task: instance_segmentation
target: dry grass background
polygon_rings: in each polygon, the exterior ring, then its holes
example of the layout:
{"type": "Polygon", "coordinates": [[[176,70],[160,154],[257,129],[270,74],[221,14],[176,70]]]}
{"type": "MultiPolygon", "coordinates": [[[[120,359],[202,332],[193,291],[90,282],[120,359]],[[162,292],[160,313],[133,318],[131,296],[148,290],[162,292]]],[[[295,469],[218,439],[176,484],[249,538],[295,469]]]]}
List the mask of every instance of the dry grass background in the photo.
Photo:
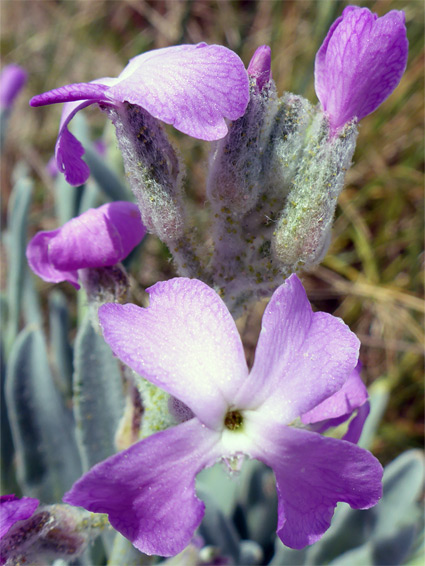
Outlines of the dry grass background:
{"type": "MultiPolygon", "coordinates": [[[[392,9],[405,9],[410,47],[408,68],[397,90],[375,113],[363,120],[353,166],[347,176],[346,187],[340,198],[331,249],[320,268],[303,278],[314,307],[341,316],[358,335],[362,342],[361,358],[364,364],[364,379],[370,384],[378,380],[391,391],[390,401],[373,450],[384,463],[405,449],[423,446],[423,357],[424,335],[423,271],[424,59],[424,5],[422,1],[379,0],[375,2],[355,2],[381,15],[392,9]]],[[[26,101],[35,94],[65,84],[118,74],[129,59],[143,51],[183,42],[221,43],[236,51],[247,64],[257,46],[266,43],[272,47],[272,70],[279,92],[286,90],[301,94],[316,102],[313,84],[314,56],[330,25],[348,3],[344,1],[312,0],[282,1],[277,0],[245,1],[214,0],[66,0],[1,0],[1,65],[14,62],[29,70],[29,81],[15,108],[2,163],[3,216],[10,188],[10,172],[19,158],[28,161],[38,182],[32,231],[44,224],[39,213],[51,210],[44,167],[53,150],[60,114],[60,106],[30,110],[26,101]]],[[[206,145],[175,133],[189,169],[190,197],[202,213],[206,145]]],[[[154,244],[146,250],[139,279],[145,287],[159,276],[163,278],[173,274],[167,260],[154,259],[154,244]]],[[[87,113],[94,130],[100,132],[105,118],[95,110],[87,113]]],[[[41,293],[47,293],[50,287],[40,285],[41,293]]]]}

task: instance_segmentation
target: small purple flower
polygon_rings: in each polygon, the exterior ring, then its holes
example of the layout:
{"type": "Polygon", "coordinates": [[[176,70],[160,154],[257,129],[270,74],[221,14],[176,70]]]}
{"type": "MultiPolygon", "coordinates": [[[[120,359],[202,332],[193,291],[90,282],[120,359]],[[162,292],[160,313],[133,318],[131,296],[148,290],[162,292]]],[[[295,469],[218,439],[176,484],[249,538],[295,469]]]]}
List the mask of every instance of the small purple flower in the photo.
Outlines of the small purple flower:
{"type": "Polygon", "coordinates": [[[271,49],[268,45],[264,45],[257,48],[248,66],[247,70],[249,77],[254,78],[259,90],[261,91],[265,85],[272,79],[271,66],[271,49]]]}
{"type": "Polygon", "coordinates": [[[0,109],[10,109],[19,93],[24,86],[27,80],[27,72],[21,67],[15,64],[10,64],[3,68],[0,77],[0,109]]]}
{"type": "Polygon", "coordinates": [[[140,213],[136,205],[130,202],[118,201],[103,205],[96,209],[90,209],[79,216],[72,219],[56,230],[39,232],[31,240],[28,245],[26,254],[31,269],[45,281],[54,282],[69,281],[75,288],[80,289],[78,282],[78,270],[85,268],[95,268],[114,265],[122,261],[141,240],[146,233],[146,229],[141,222],[140,213]]]}
{"type": "Polygon", "coordinates": [[[368,9],[355,6],[347,6],[341,16],[332,25],[316,56],[315,63],[315,89],[324,111],[328,114],[333,133],[354,118],[358,121],[372,112],[389,96],[399,83],[406,67],[408,52],[404,12],[393,10],[380,18],[368,9]]]}
{"type": "Polygon", "coordinates": [[[6,495],[0,496],[0,539],[4,537],[15,524],[19,521],[27,519],[32,516],[32,515],[40,503],[37,499],[29,497],[18,498],[14,494],[6,495]]]}
{"type": "Polygon", "coordinates": [[[206,140],[215,140],[224,137],[227,132],[226,118],[234,120],[243,115],[249,100],[249,88],[247,72],[240,58],[230,50],[222,46],[202,43],[195,45],[182,45],[150,51],[131,59],[118,78],[102,78],[89,83],[71,84],[34,97],[30,102],[31,107],[65,102],[56,147],[56,156],[59,168],[71,185],[78,185],[86,181],[89,175],[89,169],[81,157],[84,153],[83,147],[67,129],[68,123],[80,109],[95,103],[105,106],[117,106],[125,102],[140,106],[154,117],[193,137],[206,140]]]}
{"type": "MultiPolygon", "coordinates": [[[[197,473],[223,459],[235,470],[245,456],[261,460],[275,472],[278,497],[278,535],[287,546],[299,549],[318,540],[328,528],[337,502],[345,501],[355,508],[370,508],[381,498],[382,467],[372,455],[351,442],[323,436],[306,428],[297,428],[298,416],[304,415],[341,390],[357,364],[359,341],[340,319],[321,312],[313,312],[300,280],[293,274],[274,294],[264,314],[253,369],[248,371],[243,348],[234,320],[216,292],[200,281],[180,278],[158,283],[149,289],[150,307],[142,308],[132,305],[105,304],[99,309],[99,316],[105,339],[117,356],[135,371],[188,407],[180,424],[152,435],[97,465],[81,478],[64,497],[65,502],[96,512],[108,513],[111,524],[144,553],[168,556],[177,554],[189,543],[204,514],[204,504],[196,497],[195,480],[197,473]]],[[[346,409],[345,403],[338,403],[340,409],[332,415],[338,418],[346,409]]]]}

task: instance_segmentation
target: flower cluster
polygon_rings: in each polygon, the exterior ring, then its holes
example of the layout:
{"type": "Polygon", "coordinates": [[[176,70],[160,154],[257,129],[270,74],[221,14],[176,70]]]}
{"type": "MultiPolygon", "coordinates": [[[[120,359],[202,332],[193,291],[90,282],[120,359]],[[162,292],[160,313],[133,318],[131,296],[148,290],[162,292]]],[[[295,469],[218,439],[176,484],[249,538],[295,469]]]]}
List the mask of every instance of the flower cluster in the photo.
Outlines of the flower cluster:
{"type": "Polygon", "coordinates": [[[205,44],[176,46],[148,52],[133,58],[117,78],[104,78],[62,87],[31,98],[32,107],[65,102],[56,147],[57,166],[71,185],[85,184],[90,174],[81,144],[67,128],[72,118],[81,109],[96,103],[112,121],[136,203],[115,202],[91,209],[54,231],[37,233],[27,247],[27,259],[33,271],[48,282],[68,281],[78,289],[81,281],[90,295],[91,272],[119,264],[149,231],[159,237],[171,250],[180,276],[148,288],[149,307],[143,308],[115,300],[96,308],[103,337],[117,358],[133,371],[132,385],[142,393],[142,403],[148,404],[149,387],[162,392],[169,425],[99,463],[74,484],[63,500],[92,512],[108,514],[111,525],[144,553],[173,557],[189,545],[202,520],[205,506],[196,495],[196,475],[219,462],[238,472],[245,458],[257,459],[274,470],[278,502],[277,534],[286,546],[299,549],[318,541],[329,527],[336,504],[342,500],[355,509],[366,509],[376,504],[382,493],[382,467],[375,457],[357,445],[369,408],[366,389],[360,377],[359,340],[340,319],[323,312],[313,312],[296,271],[319,264],[328,248],[336,203],[354,152],[359,121],[377,108],[398,85],[406,65],[408,48],[403,12],[393,11],[380,18],[366,9],[349,5],[331,27],[315,58],[315,84],[319,105],[289,92],[278,98],[271,70],[271,49],[259,46],[246,70],[240,58],[226,47],[205,44]],[[212,249],[207,253],[196,241],[184,198],[183,165],[161,122],[199,139],[213,141],[207,177],[207,196],[210,205],[212,249]],[[234,319],[255,297],[272,296],[263,316],[253,367],[249,370],[234,319]],[[342,423],[347,424],[343,439],[321,434],[342,423]]]}

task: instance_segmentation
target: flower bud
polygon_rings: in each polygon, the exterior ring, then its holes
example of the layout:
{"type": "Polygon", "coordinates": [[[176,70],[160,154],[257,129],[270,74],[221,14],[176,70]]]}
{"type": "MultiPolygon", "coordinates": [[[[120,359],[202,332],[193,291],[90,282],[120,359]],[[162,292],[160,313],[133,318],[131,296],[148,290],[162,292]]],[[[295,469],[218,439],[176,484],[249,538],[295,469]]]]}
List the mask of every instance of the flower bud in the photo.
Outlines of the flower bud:
{"type": "Polygon", "coordinates": [[[355,123],[347,124],[337,137],[330,138],[330,128],[328,119],[320,112],[316,117],[308,133],[304,150],[299,162],[299,167],[293,179],[286,203],[273,234],[272,243],[272,254],[285,272],[294,272],[302,268],[309,269],[316,265],[323,259],[330,241],[333,220],[338,197],[343,187],[346,171],[350,167],[358,133],[355,123]]]}
{"type": "Polygon", "coordinates": [[[140,107],[125,103],[118,107],[105,109],[108,115],[114,124],[119,146],[122,154],[127,175],[141,213],[143,222],[149,231],[155,234],[168,245],[177,240],[183,235],[185,228],[185,219],[182,196],[181,176],[179,160],[160,123],[140,107]]]}
{"type": "Polygon", "coordinates": [[[271,51],[270,46],[264,45],[259,47],[258,47],[250,61],[247,71],[250,78],[254,78],[259,91],[262,91],[264,86],[272,79],[271,66],[271,51]]]}
{"type": "Polygon", "coordinates": [[[250,76],[250,99],[245,114],[230,125],[228,135],[216,143],[210,161],[210,166],[207,184],[207,194],[216,212],[220,212],[223,207],[229,208],[234,216],[238,217],[255,207],[260,189],[259,178],[261,170],[261,154],[268,135],[270,122],[269,117],[274,111],[276,96],[275,86],[271,79],[270,64],[270,49],[267,45],[256,50],[250,66],[253,70],[250,76]]]}
{"type": "Polygon", "coordinates": [[[406,67],[408,52],[404,12],[393,10],[379,18],[368,9],[355,6],[347,6],[344,10],[342,16],[333,23],[316,56],[315,63],[315,89],[323,109],[329,116],[332,136],[339,129],[354,118],[358,121],[372,112],[389,96],[399,83],[406,67]]]}

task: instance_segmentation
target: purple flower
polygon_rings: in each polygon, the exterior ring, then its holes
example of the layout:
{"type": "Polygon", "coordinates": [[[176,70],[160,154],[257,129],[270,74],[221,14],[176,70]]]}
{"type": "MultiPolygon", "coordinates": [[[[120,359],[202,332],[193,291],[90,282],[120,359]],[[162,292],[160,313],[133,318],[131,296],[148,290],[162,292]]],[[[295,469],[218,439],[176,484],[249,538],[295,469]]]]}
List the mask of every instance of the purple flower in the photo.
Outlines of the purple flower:
{"type": "Polygon", "coordinates": [[[84,153],[83,147],[67,129],[68,123],[79,110],[94,103],[104,106],[117,106],[124,102],[140,106],[154,117],[193,137],[206,140],[215,140],[226,136],[227,128],[224,118],[234,120],[243,115],[249,100],[249,88],[247,72],[240,58],[224,46],[201,44],[195,45],[182,45],[150,51],[131,59],[118,78],[104,78],[87,83],[71,84],[34,97],[29,103],[34,106],[65,102],[56,147],[56,156],[59,168],[71,185],[78,185],[86,181],[89,175],[88,167],[81,158],[84,153]]]}
{"type": "Polygon", "coordinates": [[[316,56],[315,63],[315,89],[324,111],[328,114],[333,133],[354,118],[358,121],[372,112],[388,97],[397,86],[406,67],[408,52],[404,12],[393,10],[380,18],[366,8],[349,6],[344,9],[342,16],[334,22],[316,56]]]}
{"type": "Polygon", "coordinates": [[[69,281],[75,288],[80,289],[78,282],[78,270],[85,268],[94,268],[114,265],[123,260],[141,240],[146,233],[146,229],[142,224],[138,207],[132,203],[118,201],[103,205],[96,209],[90,209],[79,216],[72,219],[56,230],[39,232],[31,240],[28,245],[26,254],[30,267],[39,277],[49,282],[69,281]]]}
{"type": "Polygon", "coordinates": [[[254,78],[259,90],[261,91],[265,85],[269,82],[272,76],[271,69],[271,47],[264,45],[257,48],[247,68],[248,76],[254,78]]]}
{"type": "Polygon", "coordinates": [[[10,109],[15,99],[27,81],[27,72],[21,67],[14,64],[10,64],[3,68],[0,77],[0,109],[10,109]]]}
{"type": "Polygon", "coordinates": [[[29,497],[18,498],[14,494],[6,495],[0,496],[0,539],[4,537],[15,524],[19,521],[27,519],[32,516],[32,515],[40,503],[37,499],[29,497]]]}
{"type": "Polygon", "coordinates": [[[190,541],[203,516],[204,505],[195,495],[195,480],[197,473],[223,459],[236,469],[245,455],[260,460],[275,472],[278,496],[278,535],[287,546],[299,549],[320,539],[329,526],[337,501],[345,501],[355,508],[370,508],[381,498],[382,467],[371,454],[352,443],[318,434],[295,426],[300,415],[304,415],[341,390],[357,363],[359,341],[341,320],[326,313],[313,312],[297,275],[292,275],[274,294],[264,314],[253,369],[248,371],[243,348],[234,320],[216,292],[200,281],[180,278],[158,283],[149,289],[150,307],[142,308],[132,305],[105,304],[99,309],[99,316],[105,339],[117,356],[139,374],[171,395],[185,408],[180,424],[146,438],[94,467],[77,482],[64,498],[66,502],[97,512],[108,513],[111,524],[144,553],[168,556],[179,553],[190,541]]]}

